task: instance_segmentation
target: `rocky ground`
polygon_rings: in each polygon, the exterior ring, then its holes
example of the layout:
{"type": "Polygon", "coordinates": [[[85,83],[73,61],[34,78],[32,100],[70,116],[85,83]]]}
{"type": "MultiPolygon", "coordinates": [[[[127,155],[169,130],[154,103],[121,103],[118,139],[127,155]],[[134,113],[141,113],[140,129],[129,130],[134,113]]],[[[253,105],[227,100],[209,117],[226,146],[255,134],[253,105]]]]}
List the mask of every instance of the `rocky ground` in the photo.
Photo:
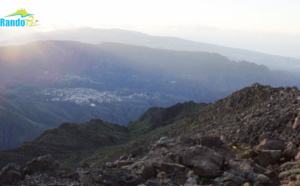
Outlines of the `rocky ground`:
{"type": "Polygon", "coordinates": [[[300,117],[299,113],[300,103],[300,92],[296,87],[276,88],[255,84],[207,106],[185,119],[185,130],[179,127],[156,140],[149,145],[137,145],[115,160],[101,164],[85,164],[75,169],[67,171],[59,168],[59,161],[55,161],[51,155],[41,156],[28,162],[24,165],[18,165],[14,163],[7,164],[0,172],[0,181],[2,185],[127,185],[138,185],[142,186],[161,185],[224,185],[233,186],[238,185],[249,186],[280,185],[295,186],[300,185],[300,117]]]}
{"type": "Polygon", "coordinates": [[[284,152],[291,146],[285,146],[282,141],[271,139],[263,139],[260,144],[242,153],[237,148],[226,145],[217,137],[206,136],[196,137],[180,137],[176,139],[163,137],[152,145],[150,151],[143,158],[137,158],[130,154],[123,155],[117,160],[113,162],[108,162],[103,166],[96,165],[81,167],[75,171],[67,173],[59,169],[59,164],[49,155],[43,156],[28,162],[26,166],[22,168],[18,165],[12,163],[3,168],[0,174],[1,182],[5,185],[142,185],[233,185],[291,185],[300,185],[300,152],[291,154],[291,159],[286,161],[284,152]]]}

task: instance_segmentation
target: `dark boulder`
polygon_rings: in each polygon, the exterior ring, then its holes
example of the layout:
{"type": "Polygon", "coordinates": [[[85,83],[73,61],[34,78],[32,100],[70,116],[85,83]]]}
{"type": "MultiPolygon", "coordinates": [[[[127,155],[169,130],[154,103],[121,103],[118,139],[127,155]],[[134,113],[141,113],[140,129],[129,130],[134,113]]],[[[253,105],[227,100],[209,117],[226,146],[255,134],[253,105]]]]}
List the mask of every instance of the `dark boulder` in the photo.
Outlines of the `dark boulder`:
{"type": "Polygon", "coordinates": [[[281,151],[279,150],[261,150],[257,158],[255,159],[258,164],[265,167],[266,166],[270,165],[271,164],[279,163],[281,155],[281,151]]]}
{"type": "Polygon", "coordinates": [[[213,178],[218,176],[223,173],[220,171],[224,164],[224,157],[220,154],[211,149],[204,147],[196,146],[198,147],[193,147],[188,149],[183,153],[182,158],[182,164],[186,166],[191,167],[194,171],[195,174],[201,177],[213,178]]]}
{"type": "Polygon", "coordinates": [[[211,147],[215,147],[213,146],[217,147],[220,146],[223,142],[221,141],[219,137],[213,136],[200,136],[198,137],[199,143],[199,144],[204,146],[211,147]]]}
{"type": "Polygon", "coordinates": [[[23,171],[22,171],[20,166],[14,163],[10,163],[3,167],[0,173],[0,183],[7,184],[11,184],[15,183],[20,180],[22,180],[24,176],[23,171]]]}
{"type": "Polygon", "coordinates": [[[267,139],[262,140],[259,145],[254,148],[258,151],[261,150],[281,150],[281,152],[284,148],[284,143],[282,141],[271,139],[265,138],[267,139]]]}
{"type": "Polygon", "coordinates": [[[52,171],[59,168],[60,166],[58,162],[54,160],[52,156],[49,153],[48,155],[37,157],[39,158],[34,158],[34,159],[28,162],[27,163],[25,170],[27,174],[28,173],[41,172],[52,171]]]}

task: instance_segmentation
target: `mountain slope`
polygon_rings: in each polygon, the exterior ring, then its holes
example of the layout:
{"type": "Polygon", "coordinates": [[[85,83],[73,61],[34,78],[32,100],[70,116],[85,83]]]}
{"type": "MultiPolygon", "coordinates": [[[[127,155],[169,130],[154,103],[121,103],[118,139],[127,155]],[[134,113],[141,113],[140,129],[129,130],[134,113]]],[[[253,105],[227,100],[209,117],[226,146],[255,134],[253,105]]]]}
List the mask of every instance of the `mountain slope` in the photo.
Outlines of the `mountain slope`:
{"type": "Polygon", "coordinates": [[[269,86],[263,86],[259,84],[254,84],[250,87],[247,87],[239,91],[232,94],[228,97],[220,100],[208,106],[199,113],[193,118],[196,122],[194,126],[199,134],[218,134],[219,136],[223,136],[224,140],[233,141],[240,144],[244,143],[254,145],[258,143],[263,138],[277,138],[286,141],[290,141],[297,144],[299,131],[297,122],[299,114],[299,105],[300,91],[295,87],[285,87],[273,88],[269,86]]]}
{"type": "Polygon", "coordinates": [[[31,140],[44,130],[55,127],[64,122],[74,123],[78,122],[82,123],[94,118],[101,118],[105,121],[126,125],[129,121],[137,119],[140,115],[150,107],[157,106],[165,107],[180,102],[192,100],[206,102],[214,101],[240,88],[256,82],[267,84],[273,83],[274,77],[267,67],[247,62],[234,62],[218,54],[202,52],[190,52],[166,50],[112,43],[105,43],[97,45],[66,41],[41,41],[26,45],[5,47],[0,47],[0,87],[4,98],[0,105],[2,114],[0,118],[0,140],[0,150],[8,149],[20,145],[25,141],[31,140]],[[25,125],[28,132],[23,130],[25,125]]]}
{"type": "Polygon", "coordinates": [[[153,107],[148,109],[138,120],[130,122],[128,125],[128,128],[132,135],[137,136],[143,135],[159,127],[165,126],[167,125],[183,119],[186,117],[190,116],[194,111],[206,106],[206,104],[204,103],[199,104],[192,102],[187,102],[182,104],[180,103],[168,108],[163,108],[153,107]]]}
{"type": "Polygon", "coordinates": [[[7,41],[2,41],[1,46],[24,44],[40,40],[62,40],[81,41],[79,42],[98,44],[104,42],[112,42],[157,48],[168,49],[180,51],[200,51],[218,53],[227,57],[231,60],[238,61],[247,61],[265,65],[273,70],[282,70],[295,71],[299,72],[300,66],[300,60],[298,59],[287,57],[273,55],[252,51],[221,46],[198,42],[191,41],[183,39],[171,37],[164,37],[152,36],[138,32],[118,29],[103,29],[81,28],[79,29],[63,30],[40,33],[36,33],[31,35],[21,37],[7,41]]]}
{"type": "MultiPolygon", "coordinates": [[[[24,143],[21,147],[7,151],[0,152],[0,167],[2,167],[6,164],[11,161],[21,164],[35,157],[45,154],[50,154],[56,158],[65,161],[72,161],[67,164],[73,163],[72,164],[77,165],[81,160],[98,153],[104,151],[103,148],[117,146],[121,144],[131,143],[135,141],[139,135],[143,135],[160,127],[169,125],[176,121],[179,121],[194,112],[204,107],[207,104],[197,104],[193,102],[187,102],[182,104],[178,104],[167,108],[159,108],[159,111],[155,117],[162,118],[168,117],[168,123],[156,123],[156,119],[149,123],[152,127],[145,131],[140,131],[138,130],[140,126],[136,127],[125,127],[114,124],[107,123],[100,120],[92,120],[89,122],[82,124],[63,123],[57,128],[45,131],[45,132],[31,142],[24,143]],[[169,115],[170,112],[175,110],[177,111],[169,115]],[[79,160],[75,158],[80,158],[79,160]]],[[[151,108],[143,115],[148,115],[158,108],[151,108]]],[[[137,125],[143,125],[142,123],[137,125]]]]}
{"type": "MultiPolygon", "coordinates": [[[[78,150],[67,164],[60,155],[67,151],[53,151],[53,156],[61,162],[63,168],[70,168],[80,161],[83,166],[71,174],[67,174],[57,171],[41,174],[37,169],[33,175],[28,175],[24,180],[20,179],[20,183],[39,183],[46,182],[51,175],[60,186],[66,182],[65,177],[72,183],[127,185],[151,184],[158,185],[165,183],[173,185],[187,184],[218,185],[270,185],[298,184],[297,176],[299,175],[299,131],[300,127],[299,118],[300,91],[296,87],[274,88],[258,84],[254,84],[233,93],[229,96],[211,104],[196,104],[192,102],[178,104],[168,108],[151,108],[138,120],[131,123],[128,128],[106,124],[99,125],[102,121],[91,121],[92,124],[108,127],[111,133],[122,131],[121,140],[123,144],[115,144],[107,143],[108,147],[104,148],[96,143],[88,148],[89,152],[81,153],[82,146],[75,146],[78,150]],[[154,126],[152,130],[144,131],[139,129],[139,125],[154,126]],[[128,141],[128,134],[138,132],[142,135],[135,135],[128,141]],[[157,121],[161,122],[159,126],[155,126],[157,121]]],[[[76,137],[69,142],[79,140],[89,143],[93,138],[80,138],[88,133],[94,137],[99,131],[90,130],[90,123],[80,125],[62,124],[59,128],[46,132],[39,138],[17,149],[0,153],[0,163],[2,167],[9,161],[17,161],[24,164],[25,160],[16,157],[23,157],[29,154],[33,156],[43,149],[51,149],[52,142],[65,146],[58,140],[66,141],[65,136],[76,137]],[[81,130],[82,134],[78,134],[77,127],[87,126],[81,130]],[[44,144],[32,150],[35,144],[44,144]]],[[[67,143],[68,150],[72,149],[73,143],[67,143]]]]}
{"type": "Polygon", "coordinates": [[[129,140],[129,134],[126,128],[118,125],[109,124],[104,122],[100,120],[91,120],[90,122],[83,124],[77,124],[63,123],[57,128],[50,130],[46,131],[41,135],[37,138],[30,142],[25,143],[19,148],[5,152],[1,152],[2,159],[2,163],[7,162],[14,161],[17,163],[23,163],[29,160],[38,155],[39,156],[45,154],[50,154],[54,155],[57,159],[64,159],[68,158],[76,153],[84,152],[88,150],[90,151],[96,148],[98,149],[104,146],[117,145],[125,142],[129,140]]]}

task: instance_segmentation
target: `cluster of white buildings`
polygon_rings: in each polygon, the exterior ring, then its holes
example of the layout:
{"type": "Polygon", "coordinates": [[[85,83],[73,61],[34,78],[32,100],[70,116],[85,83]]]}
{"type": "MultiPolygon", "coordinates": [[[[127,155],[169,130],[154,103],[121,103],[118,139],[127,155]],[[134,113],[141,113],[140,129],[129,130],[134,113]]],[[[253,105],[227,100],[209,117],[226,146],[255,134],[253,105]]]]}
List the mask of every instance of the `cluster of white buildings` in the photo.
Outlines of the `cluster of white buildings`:
{"type": "Polygon", "coordinates": [[[101,92],[94,89],[88,88],[60,88],[62,89],[54,88],[49,88],[47,89],[42,90],[42,94],[49,96],[48,101],[66,101],[73,102],[77,104],[88,104],[93,107],[95,107],[97,102],[98,103],[104,103],[118,102],[135,99],[152,99],[145,93],[144,93],[125,95],[121,96],[116,93],[118,92],[110,91],[101,91],[101,92]]]}

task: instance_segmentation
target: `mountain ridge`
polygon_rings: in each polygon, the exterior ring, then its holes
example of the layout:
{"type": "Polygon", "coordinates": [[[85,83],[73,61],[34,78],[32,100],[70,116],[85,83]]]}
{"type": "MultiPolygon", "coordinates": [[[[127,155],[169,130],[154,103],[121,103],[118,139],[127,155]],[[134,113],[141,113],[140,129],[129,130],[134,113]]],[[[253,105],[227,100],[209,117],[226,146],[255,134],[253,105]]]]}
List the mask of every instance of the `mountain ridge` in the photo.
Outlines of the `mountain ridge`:
{"type": "MultiPolygon", "coordinates": [[[[51,174],[62,186],[68,177],[68,183],[79,184],[87,183],[100,184],[127,185],[152,184],[156,185],[173,184],[232,185],[252,184],[271,185],[298,184],[300,148],[299,129],[300,129],[299,116],[300,92],[296,87],[284,87],[274,88],[256,83],[237,91],[226,97],[210,104],[197,104],[190,102],[175,105],[168,108],[151,108],[136,121],[129,125],[129,130],[133,130],[130,137],[132,141],[125,141],[120,145],[115,144],[92,152],[85,151],[81,154],[79,149],[72,157],[68,154],[68,160],[64,161],[62,156],[65,152],[53,150],[53,157],[59,161],[62,168],[69,168],[72,173],[67,174],[57,171],[45,172],[42,176],[40,171],[34,170],[24,179],[19,178],[19,183],[48,182],[47,179],[51,174]],[[150,125],[154,126],[153,130],[140,130],[136,125],[150,125]],[[71,166],[81,161],[81,168],[77,171],[71,166]],[[159,126],[155,125],[160,118],[161,122],[159,126]],[[101,175],[100,179],[94,175],[101,175]]],[[[16,149],[0,153],[0,162],[2,167],[9,162],[9,157],[16,161],[19,153],[26,156],[26,151],[41,156],[38,160],[46,157],[41,153],[48,153],[38,148],[52,149],[45,143],[34,150],[27,150],[34,141],[16,149]]],[[[59,129],[78,127],[76,125],[62,124],[59,129]]],[[[92,123],[104,123],[100,120],[93,120],[92,123]]],[[[17,163],[26,163],[25,159],[17,163]]],[[[88,127],[90,124],[82,124],[88,127]]],[[[43,141],[42,137],[37,139],[43,141]]],[[[75,133],[69,130],[70,134],[75,133]]],[[[28,162],[27,167],[32,163],[28,162]]],[[[5,170],[10,168],[6,166],[5,170]]]]}
{"type": "MultiPolygon", "coordinates": [[[[111,124],[98,119],[94,119],[84,124],[80,124],[62,123],[59,127],[45,131],[31,142],[24,143],[21,147],[14,149],[0,152],[1,161],[0,162],[0,167],[4,166],[7,163],[14,160],[16,155],[18,156],[18,163],[23,164],[34,157],[43,155],[44,154],[51,154],[56,158],[64,160],[77,153],[101,149],[102,147],[115,146],[129,142],[137,138],[137,133],[143,135],[139,130],[140,129],[133,126],[129,128],[115,124],[111,124]]],[[[171,118],[181,115],[180,118],[189,115],[190,113],[186,113],[185,109],[188,109],[191,113],[201,108],[207,104],[197,104],[193,102],[187,102],[182,104],[181,103],[167,108],[162,108],[154,107],[152,110],[165,110],[169,112],[175,109],[176,111],[171,118]],[[180,110],[176,109],[180,105],[180,110]]],[[[161,126],[153,121],[149,124],[153,126],[147,131],[147,133],[161,126]]],[[[153,112],[149,109],[145,114],[153,112]]],[[[171,124],[170,122],[163,125],[171,124]]]]}
{"type": "Polygon", "coordinates": [[[272,84],[274,77],[267,67],[247,62],[234,62],[218,54],[204,52],[178,51],[157,49],[114,43],[106,43],[98,45],[89,44],[72,41],[39,41],[27,45],[4,47],[0,47],[0,79],[3,93],[6,98],[1,104],[0,135],[3,140],[0,149],[6,149],[18,146],[26,140],[31,140],[44,130],[55,127],[64,122],[76,123],[85,122],[93,118],[100,118],[111,123],[127,124],[130,120],[134,120],[151,106],[169,106],[179,102],[194,100],[198,102],[210,102],[227,95],[231,92],[258,81],[263,84],[272,84]],[[13,135],[22,132],[25,125],[32,129],[35,133],[23,135],[13,135]],[[8,55],[12,53],[16,55],[8,55]]]}
{"type": "Polygon", "coordinates": [[[48,32],[35,35],[35,34],[8,41],[3,41],[1,45],[18,44],[26,43],[38,40],[66,40],[81,41],[87,43],[91,43],[98,44],[104,42],[112,42],[123,43],[142,46],[146,46],[154,48],[171,49],[180,51],[184,50],[191,51],[204,51],[218,53],[222,55],[227,56],[230,60],[239,61],[243,60],[257,63],[258,64],[263,64],[274,70],[287,70],[292,72],[296,71],[299,72],[299,63],[300,59],[273,55],[241,49],[238,49],[216,45],[198,42],[172,37],[152,36],[138,32],[119,29],[103,29],[82,28],[76,29],[54,31],[48,32]],[[87,36],[93,36],[92,38],[88,38],[87,36]],[[291,68],[292,65],[295,68],[291,68]]]}

